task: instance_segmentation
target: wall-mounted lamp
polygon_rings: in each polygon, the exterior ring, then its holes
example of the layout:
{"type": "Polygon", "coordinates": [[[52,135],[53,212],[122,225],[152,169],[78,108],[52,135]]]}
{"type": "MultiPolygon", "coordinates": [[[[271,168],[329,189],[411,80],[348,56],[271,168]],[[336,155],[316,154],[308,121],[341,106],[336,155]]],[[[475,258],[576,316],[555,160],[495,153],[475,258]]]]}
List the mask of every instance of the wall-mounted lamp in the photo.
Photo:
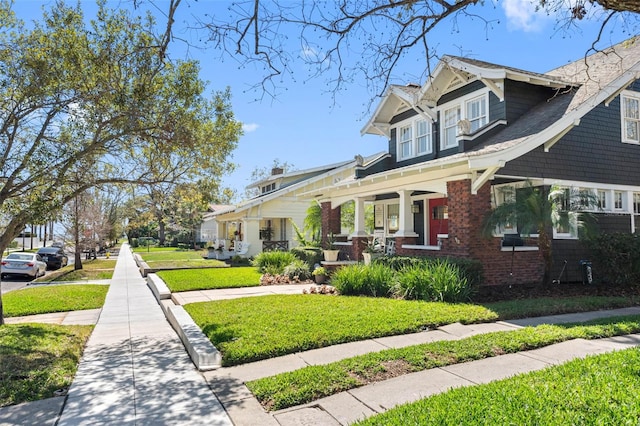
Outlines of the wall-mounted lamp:
{"type": "Polygon", "coordinates": [[[411,211],[413,214],[417,214],[420,213],[420,205],[418,204],[412,204],[411,207],[411,211]]]}

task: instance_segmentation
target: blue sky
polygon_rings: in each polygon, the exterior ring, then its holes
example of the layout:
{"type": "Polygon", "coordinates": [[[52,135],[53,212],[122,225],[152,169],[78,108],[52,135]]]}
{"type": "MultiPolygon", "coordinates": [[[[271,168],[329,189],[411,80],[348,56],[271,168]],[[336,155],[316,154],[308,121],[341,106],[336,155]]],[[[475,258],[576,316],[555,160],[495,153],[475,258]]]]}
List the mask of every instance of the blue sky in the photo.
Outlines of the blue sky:
{"type": "MultiPolygon", "coordinates": [[[[387,142],[383,137],[359,134],[368,118],[368,106],[372,97],[362,76],[356,76],[353,83],[334,98],[327,91],[329,75],[308,80],[306,71],[299,67],[295,81],[285,77],[281,84],[285,88],[274,99],[250,88],[263,77],[259,70],[239,67],[233,59],[220,61],[218,52],[189,48],[180,40],[169,49],[172,57],[178,59],[198,59],[202,65],[201,78],[210,82],[210,91],[231,86],[233,108],[237,119],[244,123],[245,132],[232,159],[238,166],[236,171],[223,179],[223,186],[233,187],[241,195],[254,168],[270,166],[274,159],[294,165],[297,170],[351,159],[357,154],[366,155],[386,150],[387,142]]],[[[480,19],[469,17],[443,22],[429,38],[431,46],[436,48],[439,55],[448,54],[459,55],[532,71],[543,72],[581,58],[596,39],[600,26],[598,22],[581,22],[578,27],[565,31],[557,26],[557,16],[535,11],[534,5],[526,0],[506,0],[495,4],[489,0],[483,5],[468,10],[492,21],[489,30],[480,19]]],[[[231,2],[226,0],[184,0],[176,17],[176,35],[195,44],[198,40],[194,32],[186,29],[187,23],[194,23],[194,16],[203,17],[204,13],[223,13],[231,2]]],[[[425,63],[416,55],[411,55],[394,72],[394,84],[424,83],[417,78],[424,72],[425,63]]],[[[19,17],[26,20],[40,17],[39,6],[52,1],[18,0],[14,9],[19,17]]],[[[629,38],[622,23],[614,20],[603,34],[600,48],[629,38]]],[[[86,16],[91,17],[95,7],[95,0],[81,0],[86,16]]],[[[125,1],[108,1],[111,6],[131,4],[125,1]]],[[[168,2],[156,0],[155,4],[160,7],[168,2]]]]}

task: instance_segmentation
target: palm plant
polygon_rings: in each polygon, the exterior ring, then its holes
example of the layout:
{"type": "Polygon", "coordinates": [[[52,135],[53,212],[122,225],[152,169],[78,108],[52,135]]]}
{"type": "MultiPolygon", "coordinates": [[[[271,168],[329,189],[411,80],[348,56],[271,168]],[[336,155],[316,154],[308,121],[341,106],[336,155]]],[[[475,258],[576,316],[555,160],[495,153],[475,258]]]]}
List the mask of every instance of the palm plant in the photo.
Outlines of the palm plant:
{"type": "Polygon", "coordinates": [[[593,216],[586,211],[594,209],[597,204],[597,197],[590,190],[571,188],[566,188],[556,185],[549,187],[536,187],[528,180],[525,187],[516,191],[513,187],[505,188],[505,202],[493,209],[485,218],[482,232],[487,236],[493,236],[497,228],[517,224],[518,231],[523,235],[538,234],[537,242],[544,264],[543,285],[548,285],[551,280],[552,258],[552,244],[553,228],[577,231],[586,228],[585,218],[593,216]]]}

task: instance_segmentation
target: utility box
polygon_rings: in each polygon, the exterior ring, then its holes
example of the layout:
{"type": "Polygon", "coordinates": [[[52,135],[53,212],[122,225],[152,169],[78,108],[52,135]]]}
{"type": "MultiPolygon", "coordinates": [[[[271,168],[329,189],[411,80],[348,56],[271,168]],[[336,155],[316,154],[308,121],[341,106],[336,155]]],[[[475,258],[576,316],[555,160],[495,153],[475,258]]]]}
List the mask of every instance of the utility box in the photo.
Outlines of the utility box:
{"type": "Polygon", "coordinates": [[[582,275],[582,283],[586,285],[588,284],[589,285],[593,284],[592,263],[591,261],[585,260],[580,260],[579,262],[582,275]]]}

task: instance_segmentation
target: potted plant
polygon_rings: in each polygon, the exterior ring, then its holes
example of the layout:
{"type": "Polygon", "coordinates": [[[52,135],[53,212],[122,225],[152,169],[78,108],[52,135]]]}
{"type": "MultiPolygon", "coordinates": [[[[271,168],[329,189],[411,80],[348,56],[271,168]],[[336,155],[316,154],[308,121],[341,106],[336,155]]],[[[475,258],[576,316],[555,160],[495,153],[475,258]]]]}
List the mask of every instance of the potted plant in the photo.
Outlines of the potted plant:
{"type": "Polygon", "coordinates": [[[362,254],[365,266],[371,263],[372,258],[381,253],[380,247],[376,238],[370,241],[367,241],[363,250],[362,254]]]}
{"type": "Polygon", "coordinates": [[[326,247],[323,251],[325,261],[337,261],[339,253],[339,249],[336,248],[335,243],[335,235],[332,233],[330,233],[327,238],[326,247]]]}
{"type": "Polygon", "coordinates": [[[326,280],[327,276],[327,272],[325,268],[320,266],[314,269],[312,273],[315,278],[316,285],[317,284],[323,284],[326,280]]]}

